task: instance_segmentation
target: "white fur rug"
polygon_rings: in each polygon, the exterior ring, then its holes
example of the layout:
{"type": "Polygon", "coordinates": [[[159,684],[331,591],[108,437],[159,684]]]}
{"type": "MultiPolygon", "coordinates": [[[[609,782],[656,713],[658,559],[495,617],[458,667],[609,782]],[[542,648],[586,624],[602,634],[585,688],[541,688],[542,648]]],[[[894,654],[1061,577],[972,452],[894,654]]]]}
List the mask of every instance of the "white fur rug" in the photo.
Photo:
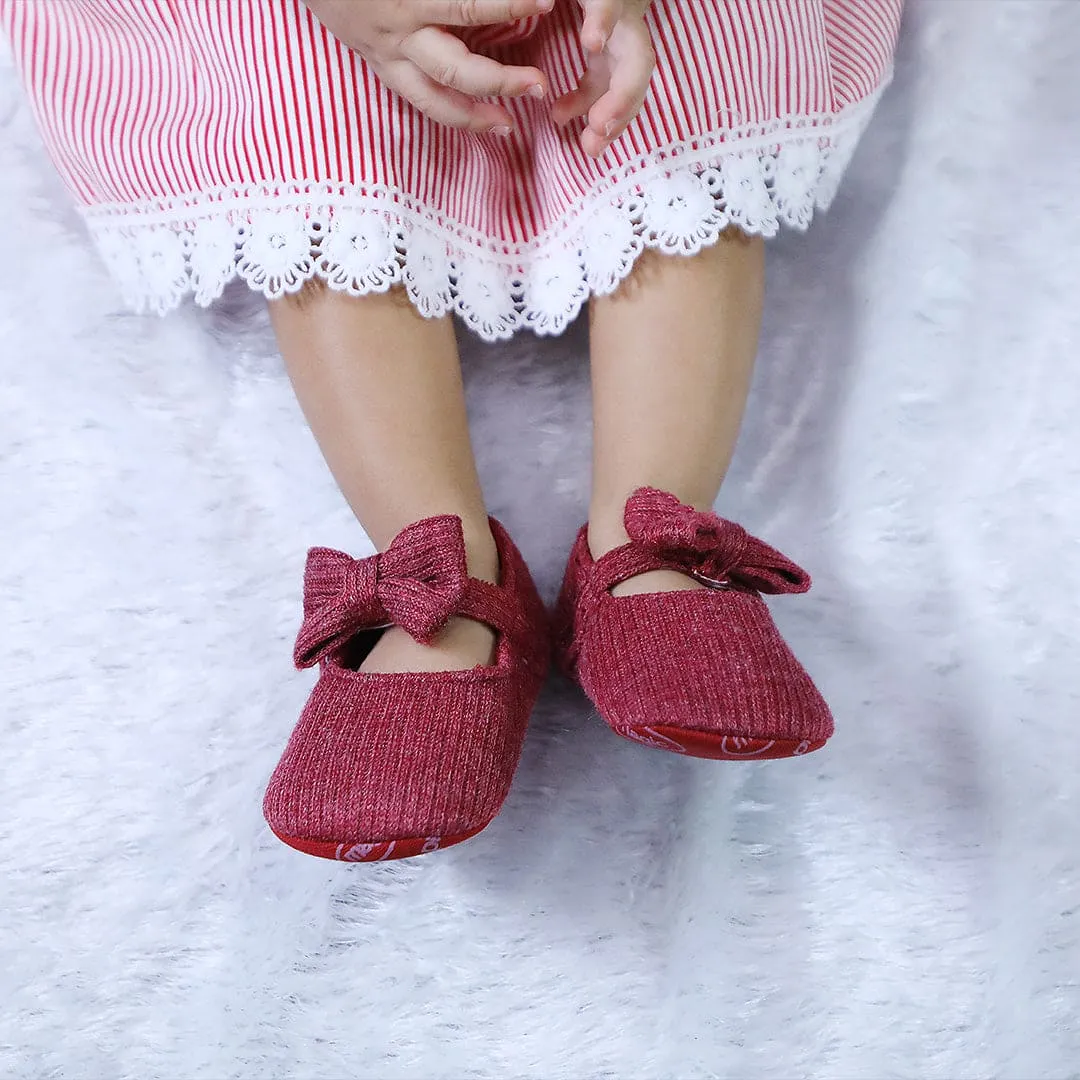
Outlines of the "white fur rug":
{"type": "MultiPolygon", "coordinates": [[[[306,545],[364,546],[290,397],[260,304],[241,293],[219,309],[157,320],[124,315],[44,158],[7,61],[0,69],[0,633],[3,643],[0,783],[0,1075],[71,1080],[265,1078],[1063,1078],[1080,1076],[1080,365],[1080,3],[914,0],[896,80],[833,212],[809,233],[773,244],[769,319],[751,414],[721,508],[805,563],[817,579],[809,598],[777,601],[776,615],[835,707],[839,731],[829,749],[804,760],[741,766],[679,760],[611,737],[567,687],[553,684],[534,721],[514,793],[498,822],[473,842],[429,859],[381,866],[338,865],[303,857],[272,840],[259,814],[261,792],[311,682],[289,667],[306,545]]],[[[471,402],[491,507],[511,525],[549,595],[586,502],[588,407],[581,332],[561,340],[467,349],[471,402]]]]}

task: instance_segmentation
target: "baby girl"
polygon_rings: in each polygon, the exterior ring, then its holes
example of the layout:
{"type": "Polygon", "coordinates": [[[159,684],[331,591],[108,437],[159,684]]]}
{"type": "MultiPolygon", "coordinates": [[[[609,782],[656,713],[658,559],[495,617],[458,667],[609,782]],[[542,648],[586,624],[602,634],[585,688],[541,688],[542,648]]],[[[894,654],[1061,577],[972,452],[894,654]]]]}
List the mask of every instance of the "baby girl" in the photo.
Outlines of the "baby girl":
{"type": "Polygon", "coordinates": [[[764,285],[765,241],[783,223],[802,229],[830,201],[890,71],[902,0],[198,0],[0,0],[0,11],[46,144],[108,266],[135,307],[166,313],[188,295],[207,305],[236,277],[265,295],[289,376],[334,478],[379,554],[361,560],[318,546],[309,551],[295,663],[321,672],[267,789],[263,810],[276,836],[305,853],[353,861],[410,856],[462,841],[486,827],[505,800],[550,655],[583,689],[612,731],[649,747],[721,760],[798,756],[822,747],[833,731],[829,709],[775,627],[761,594],[806,592],[809,576],[776,550],[711,512],[735,446],[757,348],[764,285]],[[561,332],[587,303],[594,410],[591,500],[551,618],[510,535],[487,513],[471,449],[452,314],[486,340],[561,332]]]}

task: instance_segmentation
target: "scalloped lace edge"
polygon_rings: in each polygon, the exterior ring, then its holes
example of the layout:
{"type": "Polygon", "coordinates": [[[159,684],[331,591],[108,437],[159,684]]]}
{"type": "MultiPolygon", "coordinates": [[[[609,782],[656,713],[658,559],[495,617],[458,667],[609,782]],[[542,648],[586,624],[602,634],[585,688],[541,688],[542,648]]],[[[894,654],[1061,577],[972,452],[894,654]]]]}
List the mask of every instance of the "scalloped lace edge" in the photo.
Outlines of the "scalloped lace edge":
{"type": "Polygon", "coordinates": [[[836,115],[791,118],[758,128],[729,129],[665,148],[632,162],[597,186],[549,230],[528,244],[506,244],[475,232],[426,207],[400,190],[327,181],[293,181],[226,188],[143,204],[106,204],[81,211],[105,263],[135,311],[166,314],[188,296],[206,307],[237,277],[271,300],[299,290],[309,278],[320,277],[332,288],[357,296],[402,285],[419,311],[430,317],[455,312],[485,341],[503,340],[526,327],[539,334],[558,334],[576,317],[589,296],[611,294],[628,275],[645,248],[692,256],[732,226],[770,238],[784,225],[805,230],[816,211],[828,208],[886,82],[872,95],[836,115]]]}

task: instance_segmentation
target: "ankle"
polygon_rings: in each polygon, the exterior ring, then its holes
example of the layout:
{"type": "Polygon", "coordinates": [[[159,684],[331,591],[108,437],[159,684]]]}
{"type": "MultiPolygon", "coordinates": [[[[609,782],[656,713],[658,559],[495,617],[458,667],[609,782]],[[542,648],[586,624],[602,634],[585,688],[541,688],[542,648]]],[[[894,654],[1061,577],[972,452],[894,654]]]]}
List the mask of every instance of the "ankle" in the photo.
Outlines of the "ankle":
{"type": "MultiPolygon", "coordinates": [[[[594,494],[590,508],[588,528],[588,546],[594,560],[629,542],[630,538],[624,526],[625,504],[633,491],[627,491],[615,497],[609,495],[599,498],[594,494]]],[[[654,482],[641,484],[637,486],[654,486],[675,496],[681,503],[701,511],[711,511],[715,498],[715,492],[707,485],[671,484],[664,486],[654,482]]]]}
{"type": "MultiPolygon", "coordinates": [[[[702,589],[702,585],[687,574],[673,569],[659,569],[642,573],[621,582],[610,589],[613,596],[621,596],[643,593],[655,593],[702,589]]],[[[609,518],[590,519],[588,530],[588,541],[590,553],[595,560],[630,541],[620,517],[616,522],[609,518]]]]}
{"type": "Polygon", "coordinates": [[[629,542],[629,537],[622,522],[621,509],[618,516],[591,511],[588,525],[587,540],[590,553],[593,559],[597,560],[611,551],[629,542]]]}
{"type": "MultiPolygon", "coordinates": [[[[703,589],[703,585],[687,573],[674,569],[659,569],[643,572],[616,584],[610,591],[616,597],[645,593],[659,593],[703,589]]],[[[620,516],[592,514],[588,528],[588,539],[589,549],[594,561],[611,551],[629,542],[629,537],[623,524],[620,507],[620,516]]]]}
{"type": "Polygon", "coordinates": [[[463,519],[463,529],[465,541],[467,567],[470,576],[497,585],[500,579],[500,560],[498,550],[488,522],[486,518],[482,521],[472,521],[463,519]]]}

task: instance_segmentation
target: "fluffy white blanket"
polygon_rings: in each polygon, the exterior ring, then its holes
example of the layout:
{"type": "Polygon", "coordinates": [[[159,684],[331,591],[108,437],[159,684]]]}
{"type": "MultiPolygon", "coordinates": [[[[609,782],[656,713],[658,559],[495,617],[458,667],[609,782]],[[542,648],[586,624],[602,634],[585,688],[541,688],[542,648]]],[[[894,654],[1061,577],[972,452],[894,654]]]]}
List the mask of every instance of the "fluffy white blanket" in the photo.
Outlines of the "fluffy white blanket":
{"type": "MultiPolygon", "coordinates": [[[[0,635],[1,641],[0,1074],[78,1080],[226,1078],[1063,1078],[1080,1076],[1080,616],[1080,203],[1080,3],[914,1],[908,15],[898,75],[832,213],[809,233],[774,243],[768,319],[750,417],[722,506],[814,572],[816,591],[773,610],[835,707],[839,732],[827,751],[799,761],[739,766],[682,760],[616,740],[565,686],[543,698],[506,811],[481,838],[439,856],[392,866],[341,866],[304,857],[275,842],[262,823],[258,800],[310,683],[289,668],[305,546],[363,544],[290,397],[261,306],[243,293],[217,309],[158,320],[124,315],[44,157],[8,63],[0,67],[0,635]]],[[[513,527],[549,595],[586,499],[588,404],[581,332],[559,340],[467,349],[471,404],[490,505],[513,527]]]]}

